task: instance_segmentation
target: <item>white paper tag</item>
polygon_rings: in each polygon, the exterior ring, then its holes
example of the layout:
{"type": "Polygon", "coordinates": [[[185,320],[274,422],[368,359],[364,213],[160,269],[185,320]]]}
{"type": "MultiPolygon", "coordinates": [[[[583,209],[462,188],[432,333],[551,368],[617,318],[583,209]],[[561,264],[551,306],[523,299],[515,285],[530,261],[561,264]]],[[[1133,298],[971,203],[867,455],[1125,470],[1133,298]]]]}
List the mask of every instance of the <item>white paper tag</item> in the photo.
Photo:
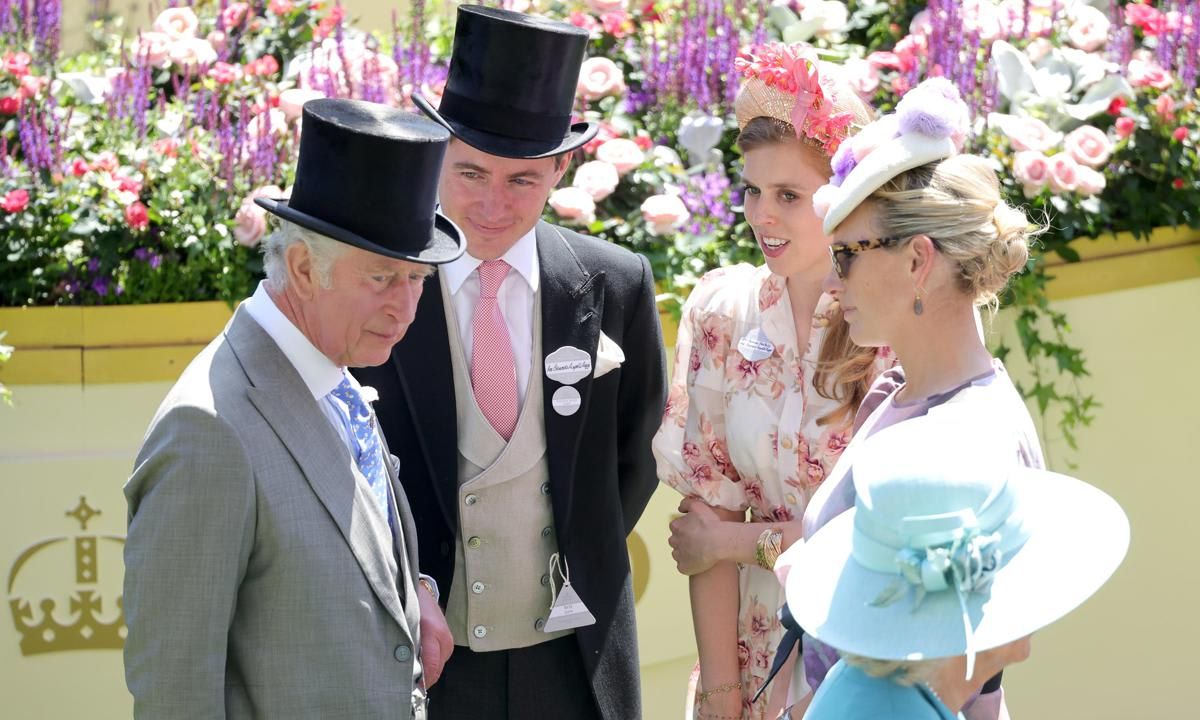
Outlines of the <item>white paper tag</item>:
{"type": "Polygon", "coordinates": [[[738,350],[748,361],[755,362],[766,359],[774,352],[775,346],[760,328],[754,328],[738,341],[738,350]]]}
{"type": "Polygon", "coordinates": [[[576,413],[579,409],[581,405],[581,397],[579,392],[574,387],[564,386],[555,391],[552,397],[552,406],[557,413],[563,416],[570,416],[576,413]]]}
{"type": "Polygon", "coordinates": [[[568,581],[558,594],[553,604],[548,618],[543,627],[543,632],[549,633],[586,626],[593,624],[597,621],[568,581]]]}
{"type": "Polygon", "coordinates": [[[544,361],[545,373],[550,379],[566,385],[571,385],[588,376],[592,373],[592,364],[591,357],[584,351],[572,346],[563,346],[546,356],[544,361]]]}

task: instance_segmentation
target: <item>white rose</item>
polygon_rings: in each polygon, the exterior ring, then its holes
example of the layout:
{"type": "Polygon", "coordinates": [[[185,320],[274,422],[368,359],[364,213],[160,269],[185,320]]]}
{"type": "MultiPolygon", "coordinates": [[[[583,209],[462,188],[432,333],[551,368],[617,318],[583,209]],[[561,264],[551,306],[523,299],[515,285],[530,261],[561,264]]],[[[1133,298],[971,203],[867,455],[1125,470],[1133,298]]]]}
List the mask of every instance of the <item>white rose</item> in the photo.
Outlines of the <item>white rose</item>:
{"type": "Polygon", "coordinates": [[[610,59],[602,57],[593,57],[585,60],[581,67],[578,83],[578,92],[583,99],[590,101],[624,92],[625,88],[623,74],[619,67],[610,59]]]}
{"type": "Polygon", "coordinates": [[[548,203],[558,216],[565,220],[586,224],[590,224],[595,218],[595,202],[587,192],[577,187],[566,187],[557,189],[550,195],[548,203]]]}
{"type": "Polygon", "coordinates": [[[849,19],[849,13],[846,5],[836,0],[818,0],[810,2],[805,2],[803,8],[800,12],[800,20],[805,23],[811,23],[814,27],[813,34],[822,35],[841,32],[846,29],[849,19]]]}
{"type": "Polygon", "coordinates": [[[601,201],[613,193],[619,181],[619,175],[617,169],[608,162],[597,160],[583,163],[576,171],[572,185],[587,192],[594,201],[601,201]]]}
{"type": "Polygon", "coordinates": [[[606,141],[597,148],[596,156],[599,160],[611,164],[621,176],[641,165],[644,160],[644,153],[635,141],[622,138],[615,138],[606,141]]]}
{"type": "Polygon", "coordinates": [[[680,198],[674,195],[655,195],[646,199],[641,206],[641,212],[651,234],[656,235],[665,235],[673,232],[683,225],[691,215],[680,198]]]}
{"type": "Polygon", "coordinates": [[[159,14],[152,26],[154,31],[165,34],[173,40],[195,37],[199,23],[198,18],[190,7],[175,7],[165,10],[159,14]]]}
{"type": "Polygon", "coordinates": [[[1083,51],[1090,52],[1103,47],[1107,42],[1111,24],[1106,14],[1097,8],[1086,5],[1081,5],[1075,9],[1073,22],[1068,31],[1068,39],[1071,45],[1083,51]]]}
{"type": "Polygon", "coordinates": [[[168,51],[171,62],[181,67],[190,66],[194,67],[211,64],[217,60],[218,56],[215,50],[207,40],[193,37],[188,37],[175,40],[168,51]]]}
{"type": "Polygon", "coordinates": [[[317,90],[297,88],[291,88],[280,93],[278,110],[282,111],[288,123],[302,117],[302,109],[304,104],[309,101],[326,97],[325,93],[317,90]]]}

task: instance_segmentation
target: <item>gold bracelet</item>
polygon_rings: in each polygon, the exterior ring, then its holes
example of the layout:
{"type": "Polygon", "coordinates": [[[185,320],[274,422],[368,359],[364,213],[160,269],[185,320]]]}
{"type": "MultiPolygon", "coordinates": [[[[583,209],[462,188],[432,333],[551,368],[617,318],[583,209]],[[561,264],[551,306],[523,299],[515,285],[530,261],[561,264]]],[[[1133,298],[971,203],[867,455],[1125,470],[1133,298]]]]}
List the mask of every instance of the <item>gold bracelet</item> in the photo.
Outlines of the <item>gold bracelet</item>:
{"type": "Polygon", "coordinates": [[[739,681],[736,681],[724,684],[710,690],[699,693],[697,700],[698,705],[704,704],[714,695],[734,690],[740,689],[743,684],[739,681]]]}
{"type": "Polygon", "coordinates": [[[775,528],[767,528],[758,538],[756,546],[756,563],[765,570],[772,571],[775,563],[782,552],[782,546],[783,534],[782,530],[775,528]]]}

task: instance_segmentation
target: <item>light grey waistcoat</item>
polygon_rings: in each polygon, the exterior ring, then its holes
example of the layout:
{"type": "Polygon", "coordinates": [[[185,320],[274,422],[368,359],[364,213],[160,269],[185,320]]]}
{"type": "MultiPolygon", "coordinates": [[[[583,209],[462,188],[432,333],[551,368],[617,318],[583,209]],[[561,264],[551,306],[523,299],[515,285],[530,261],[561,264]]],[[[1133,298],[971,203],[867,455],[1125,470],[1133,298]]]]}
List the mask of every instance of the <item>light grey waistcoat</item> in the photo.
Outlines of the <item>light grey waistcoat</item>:
{"type": "Polygon", "coordinates": [[[544,425],[543,384],[539,375],[542,365],[540,292],[534,299],[533,342],[529,383],[513,436],[507,443],[493,428],[476,403],[470,381],[469,362],[461,343],[453,300],[443,279],[440,284],[448,324],[458,424],[458,508],[459,522],[454,573],[445,615],[456,643],[478,652],[526,647],[570,634],[574,631],[542,632],[551,604],[548,563],[557,546],[551,502],[544,425]]]}

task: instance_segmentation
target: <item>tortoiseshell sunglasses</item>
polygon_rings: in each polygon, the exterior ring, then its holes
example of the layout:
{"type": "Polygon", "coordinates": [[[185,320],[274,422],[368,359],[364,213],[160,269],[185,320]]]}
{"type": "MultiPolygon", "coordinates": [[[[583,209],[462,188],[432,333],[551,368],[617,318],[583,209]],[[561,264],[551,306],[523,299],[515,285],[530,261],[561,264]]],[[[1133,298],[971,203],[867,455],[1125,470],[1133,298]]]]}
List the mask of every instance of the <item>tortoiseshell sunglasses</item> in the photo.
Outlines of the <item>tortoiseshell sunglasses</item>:
{"type": "Polygon", "coordinates": [[[838,277],[844,282],[847,277],[853,260],[857,254],[878,248],[895,246],[907,238],[903,237],[894,236],[871,239],[866,239],[848,243],[834,243],[829,248],[830,257],[834,269],[838,277]]]}

